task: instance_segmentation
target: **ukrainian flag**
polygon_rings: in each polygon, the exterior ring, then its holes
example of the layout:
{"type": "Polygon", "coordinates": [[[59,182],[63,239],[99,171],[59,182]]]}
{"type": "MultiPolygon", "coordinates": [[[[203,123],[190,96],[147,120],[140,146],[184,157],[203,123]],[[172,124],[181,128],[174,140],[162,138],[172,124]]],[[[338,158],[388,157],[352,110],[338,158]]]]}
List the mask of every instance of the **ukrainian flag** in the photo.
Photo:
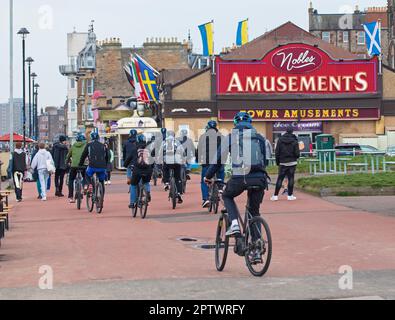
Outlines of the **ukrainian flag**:
{"type": "Polygon", "coordinates": [[[242,21],[238,23],[237,37],[236,42],[237,46],[242,46],[249,42],[248,35],[248,19],[247,19],[242,21]]]}
{"type": "Polygon", "coordinates": [[[214,22],[212,21],[210,22],[199,26],[199,29],[201,33],[203,44],[203,55],[206,56],[210,56],[214,55],[214,38],[213,33],[214,35],[214,27],[213,29],[214,22]]]}

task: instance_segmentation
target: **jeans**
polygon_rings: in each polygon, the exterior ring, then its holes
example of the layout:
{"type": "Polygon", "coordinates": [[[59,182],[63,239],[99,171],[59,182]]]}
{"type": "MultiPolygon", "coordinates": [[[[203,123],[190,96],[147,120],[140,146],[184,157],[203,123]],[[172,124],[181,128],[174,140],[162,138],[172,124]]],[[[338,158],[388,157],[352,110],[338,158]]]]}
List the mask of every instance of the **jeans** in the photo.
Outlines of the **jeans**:
{"type": "Polygon", "coordinates": [[[66,170],[61,169],[57,169],[55,173],[55,183],[56,193],[62,193],[64,181],[64,177],[66,173],[66,170]]]}
{"type": "Polygon", "coordinates": [[[18,200],[22,200],[22,195],[23,183],[24,173],[19,171],[15,171],[13,175],[14,183],[16,198],[18,200]]]}
{"type": "MultiPolygon", "coordinates": [[[[209,166],[203,166],[202,168],[201,185],[201,189],[203,201],[205,201],[209,200],[209,189],[208,185],[204,182],[204,179],[209,168],[209,166]]],[[[217,172],[217,178],[224,181],[225,179],[225,168],[226,167],[222,166],[220,171],[217,172]]]]}
{"type": "Polygon", "coordinates": [[[278,196],[282,187],[285,177],[289,178],[288,179],[288,194],[289,196],[293,196],[294,189],[295,179],[296,166],[286,167],[288,166],[280,166],[279,171],[279,175],[276,186],[275,195],[276,196],[278,196]]]}
{"type": "Polygon", "coordinates": [[[49,173],[47,169],[39,169],[38,172],[40,182],[41,190],[41,196],[42,198],[46,198],[46,193],[47,191],[45,187],[44,188],[41,186],[47,186],[49,178],[49,173]]]}

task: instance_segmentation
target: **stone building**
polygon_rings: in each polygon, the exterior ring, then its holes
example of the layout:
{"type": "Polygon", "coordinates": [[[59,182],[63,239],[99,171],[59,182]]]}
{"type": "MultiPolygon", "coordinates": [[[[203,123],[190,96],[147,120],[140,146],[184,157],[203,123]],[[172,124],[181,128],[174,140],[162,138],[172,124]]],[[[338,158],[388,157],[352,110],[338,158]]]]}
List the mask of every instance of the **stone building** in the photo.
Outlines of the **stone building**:
{"type": "Polygon", "coordinates": [[[39,142],[49,143],[53,143],[57,141],[60,135],[66,135],[66,130],[67,122],[65,118],[65,112],[64,107],[46,107],[44,111],[38,116],[39,136],[39,142]]]}

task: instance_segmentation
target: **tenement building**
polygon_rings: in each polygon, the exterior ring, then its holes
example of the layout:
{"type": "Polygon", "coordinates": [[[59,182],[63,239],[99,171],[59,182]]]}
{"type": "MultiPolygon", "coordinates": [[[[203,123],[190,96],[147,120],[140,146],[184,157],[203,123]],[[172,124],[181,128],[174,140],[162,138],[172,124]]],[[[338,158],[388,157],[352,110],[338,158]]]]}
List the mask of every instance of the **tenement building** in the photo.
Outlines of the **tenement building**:
{"type": "Polygon", "coordinates": [[[204,128],[209,119],[218,119],[221,129],[230,130],[233,126],[232,120],[237,112],[246,111],[252,115],[258,130],[273,142],[283,132],[286,125],[293,124],[298,135],[315,142],[315,137],[319,134],[325,133],[334,135],[338,142],[348,137],[368,136],[375,138],[395,128],[395,89],[392,84],[395,80],[395,73],[391,68],[384,66],[383,75],[379,74],[378,58],[362,58],[358,55],[321,39],[302,29],[292,23],[288,22],[243,46],[216,58],[215,66],[187,75],[182,80],[171,74],[164,74],[160,79],[160,84],[167,127],[172,127],[176,130],[188,128],[197,136],[199,130],[204,128]]]}

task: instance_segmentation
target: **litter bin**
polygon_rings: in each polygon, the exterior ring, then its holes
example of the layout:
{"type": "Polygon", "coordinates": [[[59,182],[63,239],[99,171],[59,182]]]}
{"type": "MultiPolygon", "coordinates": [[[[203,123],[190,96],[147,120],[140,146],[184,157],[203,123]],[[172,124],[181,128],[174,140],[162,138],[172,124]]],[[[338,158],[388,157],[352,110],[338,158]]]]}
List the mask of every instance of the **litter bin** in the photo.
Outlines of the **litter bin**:
{"type": "Polygon", "coordinates": [[[335,138],[331,135],[327,134],[323,134],[316,137],[317,149],[317,151],[327,150],[331,150],[329,158],[328,157],[324,152],[319,152],[320,156],[320,161],[324,161],[324,157],[327,160],[334,161],[335,155],[335,150],[334,152],[335,146],[335,138]]]}

